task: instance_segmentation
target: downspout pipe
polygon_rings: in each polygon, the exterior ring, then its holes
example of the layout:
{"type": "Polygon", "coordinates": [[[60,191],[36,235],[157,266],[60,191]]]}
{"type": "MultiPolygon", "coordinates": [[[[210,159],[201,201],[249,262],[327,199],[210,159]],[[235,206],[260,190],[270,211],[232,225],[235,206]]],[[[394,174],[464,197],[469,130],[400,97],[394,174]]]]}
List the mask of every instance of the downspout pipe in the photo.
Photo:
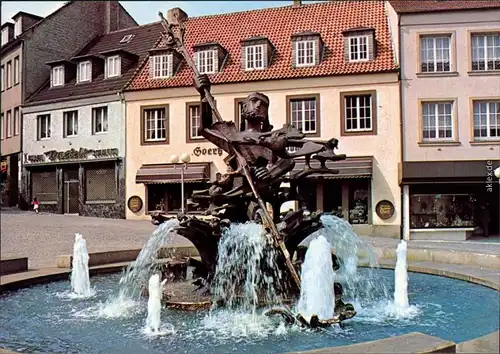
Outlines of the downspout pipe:
{"type": "Polygon", "coordinates": [[[127,148],[127,110],[125,96],[123,90],[122,90],[117,93],[120,100],[121,105],[122,117],[122,121],[124,126],[123,131],[122,137],[123,141],[123,146],[122,155],[123,153],[122,166],[124,179],[123,180],[125,184],[124,187],[124,201],[123,199],[124,207],[124,211],[123,218],[127,219],[126,218],[126,204],[127,189],[126,191],[127,186],[126,179],[127,175],[126,166],[126,159],[128,155],[127,148]]]}

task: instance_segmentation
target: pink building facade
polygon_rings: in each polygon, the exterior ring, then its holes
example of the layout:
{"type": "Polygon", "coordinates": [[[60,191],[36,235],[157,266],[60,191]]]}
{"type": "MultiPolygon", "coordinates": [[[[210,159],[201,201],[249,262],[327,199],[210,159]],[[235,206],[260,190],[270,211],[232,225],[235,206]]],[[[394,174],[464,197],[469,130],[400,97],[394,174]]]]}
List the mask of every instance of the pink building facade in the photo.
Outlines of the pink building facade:
{"type": "Polygon", "coordinates": [[[500,164],[500,3],[484,2],[484,8],[459,10],[452,7],[428,12],[422,6],[402,1],[391,1],[389,8],[392,28],[396,28],[395,41],[401,64],[402,163],[400,167],[400,183],[402,188],[403,226],[403,238],[408,239],[440,239],[463,240],[476,236],[485,237],[498,234],[499,196],[498,181],[493,172],[500,164]],[[395,20],[399,22],[399,27],[394,25],[395,20]]]}

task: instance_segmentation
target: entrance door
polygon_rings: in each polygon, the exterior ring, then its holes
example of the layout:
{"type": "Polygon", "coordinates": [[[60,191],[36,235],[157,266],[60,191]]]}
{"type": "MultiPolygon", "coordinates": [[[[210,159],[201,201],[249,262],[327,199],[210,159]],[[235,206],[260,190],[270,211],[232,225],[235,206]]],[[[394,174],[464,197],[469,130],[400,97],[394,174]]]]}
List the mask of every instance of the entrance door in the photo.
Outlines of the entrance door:
{"type": "Polygon", "coordinates": [[[79,207],[78,202],[79,188],[78,171],[78,167],[73,169],[68,169],[64,171],[64,213],[69,214],[79,214],[79,207]]]}

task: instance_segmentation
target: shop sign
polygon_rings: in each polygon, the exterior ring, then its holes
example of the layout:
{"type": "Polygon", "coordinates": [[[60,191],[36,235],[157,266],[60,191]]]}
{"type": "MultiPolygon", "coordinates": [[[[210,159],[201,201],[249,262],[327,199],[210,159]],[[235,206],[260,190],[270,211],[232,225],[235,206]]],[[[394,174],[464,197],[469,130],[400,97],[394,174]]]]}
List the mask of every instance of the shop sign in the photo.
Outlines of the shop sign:
{"type": "Polygon", "coordinates": [[[118,157],[118,148],[106,149],[101,149],[97,150],[91,149],[81,148],[78,150],[73,149],[73,148],[65,151],[61,151],[51,150],[39,155],[29,155],[25,154],[25,163],[35,163],[54,162],[58,161],[79,160],[98,159],[114,157],[118,157]]]}
{"type": "Polygon", "coordinates": [[[142,200],[139,196],[131,196],[128,200],[127,204],[129,209],[133,212],[135,213],[141,210],[143,205],[143,201],[142,200]]]}
{"type": "Polygon", "coordinates": [[[198,146],[194,149],[193,150],[193,154],[198,157],[198,156],[205,155],[214,155],[222,156],[223,152],[224,151],[220,148],[202,148],[198,146]]]}
{"type": "Polygon", "coordinates": [[[377,203],[376,208],[376,212],[380,219],[386,220],[390,218],[394,215],[395,209],[393,203],[387,200],[382,200],[377,203]]]}

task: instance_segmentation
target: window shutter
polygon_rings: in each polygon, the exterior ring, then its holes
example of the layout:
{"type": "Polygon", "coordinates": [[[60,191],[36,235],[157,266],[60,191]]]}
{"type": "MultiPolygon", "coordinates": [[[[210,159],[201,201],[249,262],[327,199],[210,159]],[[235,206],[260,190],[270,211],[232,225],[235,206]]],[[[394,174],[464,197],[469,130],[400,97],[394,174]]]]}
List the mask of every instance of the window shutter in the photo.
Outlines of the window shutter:
{"type": "Polygon", "coordinates": [[[349,45],[349,37],[347,36],[345,37],[344,38],[344,59],[347,64],[350,60],[349,45]]]}
{"type": "Polygon", "coordinates": [[[296,67],[297,65],[297,42],[293,42],[292,57],[292,63],[293,67],[296,67]]]}
{"type": "Polygon", "coordinates": [[[54,86],[53,85],[54,74],[54,70],[52,69],[51,68],[50,79],[50,87],[54,86]]]}
{"type": "Polygon", "coordinates": [[[168,77],[173,77],[173,54],[169,54],[167,57],[168,63],[168,77]]]}
{"type": "Polygon", "coordinates": [[[108,60],[108,57],[105,61],[104,70],[104,78],[106,79],[108,76],[109,58],[108,60]]]}
{"type": "Polygon", "coordinates": [[[215,73],[219,72],[219,50],[212,50],[212,53],[214,65],[214,71],[215,73]]]}
{"type": "Polygon", "coordinates": [[[154,76],[154,58],[155,58],[154,56],[150,56],[149,59],[149,78],[153,78],[154,76]]]}
{"type": "Polygon", "coordinates": [[[241,68],[243,71],[246,70],[246,58],[247,48],[244,44],[241,48],[241,68]]]}
{"type": "Polygon", "coordinates": [[[195,52],[194,55],[194,61],[197,68],[199,71],[199,56],[198,52],[195,52]]]}
{"type": "Polygon", "coordinates": [[[376,54],[376,52],[375,39],[373,34],[369,34],[371,35],[368,35],[368,56],[369,60],[375,60],[376,54]]]}

